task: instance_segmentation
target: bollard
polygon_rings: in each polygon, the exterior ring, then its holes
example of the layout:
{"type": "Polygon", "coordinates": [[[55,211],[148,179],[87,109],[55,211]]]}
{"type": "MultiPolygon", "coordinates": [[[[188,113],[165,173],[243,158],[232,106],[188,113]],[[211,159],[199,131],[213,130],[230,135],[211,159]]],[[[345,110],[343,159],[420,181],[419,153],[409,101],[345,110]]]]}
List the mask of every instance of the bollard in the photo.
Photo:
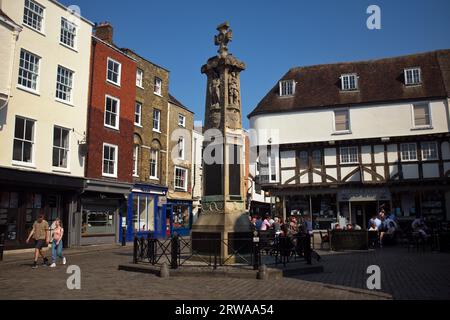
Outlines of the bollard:
{"type": "Polygon", "coordinates": [[[258,270],[260,265],[260,258],[259,243],[255,242],[253,244],[253,268],[254,270],[258,270]]]}
{"type": "Polygon", "coordinates": [[[267,267],[264,263],[259,269],[258,273],[257,274],[257,279],[260,280],[268,280],[269,276],[268,274],[267,267]]]}
{"type": "Polygon", "coordinates": [[[178,267],[178,263],[179,245],[179,239],[177,234],[175,233],[171,240],[171,268],[173,269],[177,269],[178,267]]]}
{"type": "Polygon", "coordinates": [[[156,245],[156,239],[152,237],[150,233],[149,232],[147,240],[148,244],[147,243],[148,251],[148,260],[153,266],[156,262],[156,248],[155,243],[156,245]]]}
{"type": "Polygon", "coordinates": [[[3,261],[4,246],[5,240],[5,235],[6,234],[2,233],[0,235],[0,261],[3,261]]]}
{"type": "Polygon", "coordinates": [[[167,263],[165,262],[161,265],[160,272],[160,277],[163,278],[168,278],[170,275],[169,269],[167,263]]]}
{"type": "Polygon", "coordinates": [[[133,263],[136,264],[138,263],[137,254],[138,256],[138,237],[136,236],[134,237],[133,252],[133,263]]]}
{"type": "Polygon", "coordinates": [[[126,227],[122,227],[122,246],[126,246],[126,227]]]}

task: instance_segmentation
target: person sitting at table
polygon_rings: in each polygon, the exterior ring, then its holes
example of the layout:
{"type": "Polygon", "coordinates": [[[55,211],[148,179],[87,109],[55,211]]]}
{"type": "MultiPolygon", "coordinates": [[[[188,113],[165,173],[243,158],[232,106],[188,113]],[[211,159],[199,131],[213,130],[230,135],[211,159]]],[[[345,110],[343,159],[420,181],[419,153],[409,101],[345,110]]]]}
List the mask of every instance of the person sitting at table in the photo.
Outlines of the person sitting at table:
{"type": "Polygon", "coordinates": [[[378,232],[378,228],[375,221],[372,221],[369,229],[370,232],[378,232]]]}
{"type": "Polygon", "coordinates": [[[373,214],[371,219],[369,221],[369,228],[373,227],[372,226],[372,224],[376,224],[375,225],[377,229],[377,231],[380,230],[382,223],[383,222],[379,219],[377,214],[373,214]]]}
{"type": "Polygon", "coordinates": [[[340,225],[341,224],[335,224],[334,229],[334,230],[339,231],[343,230],[342,229],[340,225]]]}
{"type": "Polygon", "coordinates": [[[427,239],[432,236],[428,234],[428,228],[425,223],[423,219],[420,215],[417,215],[415,220],[412,222],[411,226],[414,232],[417,232],[419,235],[423,240],[427,240],[427,239]]]}
{"type": "Polygon", "coordinates": [[[353,229],[353,225],[349,223],[348,225],[347,223],[346,230],[348,231],[352,231],[353,229]]]}

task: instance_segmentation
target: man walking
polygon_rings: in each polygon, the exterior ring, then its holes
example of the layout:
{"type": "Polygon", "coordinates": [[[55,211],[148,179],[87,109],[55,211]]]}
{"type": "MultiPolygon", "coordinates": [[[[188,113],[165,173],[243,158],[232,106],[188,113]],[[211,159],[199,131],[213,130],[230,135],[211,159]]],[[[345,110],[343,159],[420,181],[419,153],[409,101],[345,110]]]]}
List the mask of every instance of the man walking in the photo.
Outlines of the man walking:
{"type": "Polygon", "coordinates": [[[43,259],[43,264],[46,265],[48,264],[48,260],[43,253],[42,248],[49,245],[49,238],[48,233],[49,227],[48,223],[44,218],[44,214],[39,214],[38,218],[33,225],[33,227],[26,241],[28,244],[32,236],[35,241],[35,245],[34,260],[33,269],[37,269],[37,262],[40,254],[43,259]]]}

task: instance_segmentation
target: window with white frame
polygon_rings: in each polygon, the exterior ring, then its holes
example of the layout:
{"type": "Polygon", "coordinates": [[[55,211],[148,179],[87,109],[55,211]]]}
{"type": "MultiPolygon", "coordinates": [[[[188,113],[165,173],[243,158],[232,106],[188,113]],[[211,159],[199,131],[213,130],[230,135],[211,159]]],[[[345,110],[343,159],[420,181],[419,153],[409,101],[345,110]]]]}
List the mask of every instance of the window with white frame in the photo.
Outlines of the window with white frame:
{"type": "Polygon", "coordinates": [[[13,161],[16,161],[26,163],[33,163],[34,135],[35,120],[27,119],[20,117],[16,117],[15,122],[14,144],[13,147],[13,161]]]}
{"type": "Polygon", "coordinates": [[[136,86],[142,88],[143,88],[143,81],[144,75],[144,71],[140,69],[137,69],[136,78],[136,86]]]}
{"type": "Polygon", "coordinates": [[[178,158],[184,160],[185,156],[185,141],[184,137],[179,137],[178,142],[178,158]]]}
{"type": "Polygon", "coordinates": [[[42,32],[44,16],[44,7],[39,4],[35,1],[31,0],[25,0],[24,12],[23,21],[24,24],[38,31],[42,32]]]}
{"type": "Polygon", "coordinates": [[[68,169],[69,148],[70,144],[69,145],[70,131],[71,130],[60,127],[54,126],[53,145],[53,157],[52,163],[53,167],[63,168],[68,169]]]}
{"type": "Polygon", "coordinates": [[[334,126],[335,132],[349,132],[350,130],[350,117],[349,110],[335,110],[334,112],[335,128],[334,126]]]}
{"type": "Polygon", "coordinates": [[[280,81],[279,86],[279,92],[280,96],[290,96],[295,94],[295,81],[293,80],[286,80],[284,81],[280,81]]]}
{"type": "Polygon", "coordinates": [[[154,83],[154,93],[158,95],[162,95],[162,80],[160,78],[156,77],[155,76],[154,83]]]}
{"type": "Polygon", "coordinates": [[[119,120],[120,104],[120,100],[117,99],[110,96],[106,96],[105,111],[104,125],[111,128],[115,129],[119,129],[119,120]]]}
{"type": "Polygon", "coordinates": [[[427,127],[431,126],[431,118],[430,105],[427,103],[418,103],[413,105],[414,121],[414,127],[427,127]]]}
{"type": "Polygon", "coordinates": [[[417,85],[421,84],[422,80],[421,79],[421,69],[419,68],[411,68],[409,69],[405,69],[404,72],[405,81],[405,85],[417,85]]]}
{"type": "Polygon", "coordinates": [[[178,125],[182,127],[186,127],[186,117],[184,115],[180,114],[179,113],[178,120],[178,125]]]}
{"type": "Polygon", "coordinates": [[[73,78],[74,72],[61,66],[58,66],[57,73],[56,96],[57,99],[60,100],[67,102],[71,102],[72,100],[72,96],[73,78]]]}
{"type": "Polygon", "coordinates": [[[22,49],[20,54],[19,71],[18,81],[18,85],[32,90],[37,91],[39,72],[40,57],[37,56],[27,51],[22,49]]]}
{"type": "Polygon", "coordinates": [[[139,146],[137,145],[135,145],[133,151],[133,176],[138,177],[138,168],[139,150],[139,146]]]}
{"type": "Polygon", "coordinates": [[[421,144],[422,160],[424,161],[437,160],[438,158],[438,147],[436,142],[422,142],[421,144]]]}
{"type": "Polygon", "coordinates": [[[160,118],[161,114],[160,110],[156,109],[154,109],[153,112],[153,130],[159,132],[160,132],[160,118]]]}
{"type": "Polygon", "coordinates": [[[73,23],[67,20],[66,18],[62,17],[61,20],[61,27],[60,42],[72,48],[75,48],[75,44],[77,31],[77,26],[73,23]]]}
{"type": "Polygon", "coordinates": [[[417,147],[416,143],[405,143],[400,145],[401,156],[401,160],[404,161],[416,161],[417,159],[417,147]]]}
{"type": "Polygon", "coordinates": [[[182,168],[178,167],[175,167],[175,189],[186,191],[187,191],[187,169],[182,168]]]}
{"type": "Polygon", "coordinates": [[[152,149],[150,152],[150,178],[153,179],[158,179],[158,157],[159,153],[158,150],[152,149]]]}
{"type": "Polygon", "coordinates": [[[142,125],[142,104],[138,102],[136,102],[135,107],[135,125],[140,126],[142,125]]]}
{"type": "Polygon", "coordinates": [[[107,63],[107,81],[108,81],[116,85],[120,86],[121,78],[121,64],[118,62],[110,58],[108,58],[107,63]]]}
{"type": "Polygon", "coordinates": [[[358,88],[358,78],[356,74],[344,74],[346,75],[341,75],[341,89],[344,91],[348,91],[357,90],[358,88]]]}
{"type": "Polygon", "coordinates": [[[111,177],[117,177],[117,167],[118,151],[118,147],[115,145],[107,144],[103,144],[103,169],[102,171],[104,176],[111,177]]]}
{"type": "Polygon", "coordinates": [[[340,148],[340,155],[341,163],[344,164],[349,164],[358,163],[358,147],[344,147],[340,148]]]}

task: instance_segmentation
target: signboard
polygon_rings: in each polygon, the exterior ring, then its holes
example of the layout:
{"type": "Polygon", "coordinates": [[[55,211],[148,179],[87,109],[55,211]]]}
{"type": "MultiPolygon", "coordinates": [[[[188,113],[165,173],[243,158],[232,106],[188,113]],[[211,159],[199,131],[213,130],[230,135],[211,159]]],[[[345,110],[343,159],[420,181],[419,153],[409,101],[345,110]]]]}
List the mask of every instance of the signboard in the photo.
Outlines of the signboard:
{"type": "Polygon", "coordinates": [[[122,228],[126,227],[127,226],[126,223],[126,217],[122,217],[122,228]]]}
{"type": "Polygon", "coordinates": [[[158,207],[162,207],[162,206],[167,204],[167,197],[163,196],[159,196],[158,199],[158,207]]]}
{"type": "Polygon", "coordinates": [[[339,202],[356,202],[379,201],[391,201],[391,194],[389,190],[385,188],[371,188],[369,189],[353,189],[355,190],[348,189],[339,191],[337,196],[339,202]]]}

